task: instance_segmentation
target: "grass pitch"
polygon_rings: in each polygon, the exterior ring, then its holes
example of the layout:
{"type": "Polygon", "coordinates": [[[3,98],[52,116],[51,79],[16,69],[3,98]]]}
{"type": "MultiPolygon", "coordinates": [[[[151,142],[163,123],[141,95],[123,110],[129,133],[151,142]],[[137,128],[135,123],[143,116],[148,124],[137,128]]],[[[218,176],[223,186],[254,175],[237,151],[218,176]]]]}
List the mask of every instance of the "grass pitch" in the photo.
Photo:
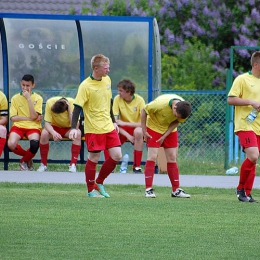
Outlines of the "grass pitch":
{"type": "MultiPolygon", "coordinates": [[[[170,189],[166,187],[154,187],[157,199],[145,199],[144,194],[144,187],[139,185],[106,185],[107,192],[111,195],[110,199],[96,199],[86,198],[86,185],[68,184],[32,184],[0,183],[0,228],[1,232],[0,241],[0,259],[89,259],[129,259],[133,260],[154,259],[193,259],[219,259],[259,259],[259,240],[260,228],[259,223],[260,203],[242,203],[237,200],[233,189],[191,188],[185,188],[186,192],[192,194],[190,199],[170,198],[170,189]]],[[[255,189],[253,194],[255,198],[260,198],[260,191],[255,189]]]]}

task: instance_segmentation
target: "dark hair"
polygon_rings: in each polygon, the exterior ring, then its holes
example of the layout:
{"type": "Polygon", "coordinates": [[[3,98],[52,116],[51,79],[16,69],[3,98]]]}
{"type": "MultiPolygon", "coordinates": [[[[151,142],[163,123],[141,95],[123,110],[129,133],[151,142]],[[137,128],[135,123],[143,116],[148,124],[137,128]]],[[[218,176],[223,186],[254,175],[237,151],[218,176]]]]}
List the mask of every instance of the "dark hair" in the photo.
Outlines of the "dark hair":
{"type": "Polygon", "coordinates": [[[52,112],[57,113],[57,114],[62,113],[68,109],[68,107],[67,103],[66,103],[64,98],[58,100],[52,105],[51,110],[52,112]]]}
{"type": "Polygon", "coordinates": [[[31,83],[34,84],[34,77],[33,76],[29,74],[25,74],[22,78],[22,80],[29,82],[33,82],[31,83]]]}
{"type": "Polygon", "coordinates": [[[177,103],[176,104],[176,111],[181,117],[183,119],[187,118],[191,113],[192,109],[191,104],[187,101],[181,101],[177,103]]]}
{"type": "Polygon", "coordinates": [[[126,92],[130,92],[132,96],[133,94],[134,96],[135,90],[135,85],[131,80],[127,79],[124,79],[118,83],[117,88],[119,88],[119,87],[124,89],[126,92]]]}

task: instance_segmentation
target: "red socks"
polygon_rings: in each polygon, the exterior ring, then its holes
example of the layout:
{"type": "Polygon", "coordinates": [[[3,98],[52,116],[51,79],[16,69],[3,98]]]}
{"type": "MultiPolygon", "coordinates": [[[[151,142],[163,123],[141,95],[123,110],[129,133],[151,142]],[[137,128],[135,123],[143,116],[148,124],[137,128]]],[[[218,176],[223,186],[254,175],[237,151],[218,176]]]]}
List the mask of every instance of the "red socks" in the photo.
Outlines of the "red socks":
{"type": "Polygon", "coordinates": [[[178,189],[180,184],[179,179],[179,170],[177,164],[178,163],[167,163],[167,170],[168,174],[172,187],[172,191],[176,191],[177,187],[178,189]]]}
{"type": "Polygon", "coordinates": [[[249,195],[251,192],[253,185],[255,177],[255,167],[256,167],[255,163],[252,163],[247,157],[242,164],[241,166],[240,173],[239,185],[238,185],[237,189],[242,189],[243,187],[247,195],[249,195]]]}
{"type": "Polygon", "coordinates": [[[96,169],[96,165],[98,164],[93,162],[88,159],[85,166],[85,175],[86,181],[88,192],[91,192],[94,188],[95,183],[96,169]]]}
{"type": "Polygon", "coordinates": [[[49,143],[45,144],[41,144],[40,142],[39,148],[40,147],[41,163],[45,165],[46,167],[47,165],[47,161],[49,150],[49,143]]]}
{"type": "Polygon", "coordinates": [[[24,156],[21,158],[20,162],[27,162],[31,160],[31,159],[36,155],[30,152],[30,147],[26,152],[24,156]]]}
{"type": "Polygon", "coordinates": [[[146,189],[152,188],[153,183],[154,173],[155,162],[153,161],[151,161],[147,160],[145,166],[144,174],[145,176],[145,183],[146,189]]]}
{"type": "Polygon", "coordinates": [[[78,160],[79,152],[80,154],[81,145],[72,144],[71,149],[71,161],[70,165],[74,164],[76,165],[78,160]]]}
{"type": "Polygon", "coordinates": [[[6,140],[6,138],[2,138],[4,137],[0,138],[0,158],[1,156],[5,146],[6,140]]]}
{"type": "Polygon", "coordinates": [[[133,153],[133,159],[134,157],[133,164],[133,168],[138,167],[140,167],[142,158],[142,151],[140,151],[134,150],[133,153]]]}
{"type": "Polygon", "coordinates": [[[118,162],[118,161],[113,160],[110,156],[103,164],[101,168],[98,176],[96,180],[96,183],[101,184],[103,184],[104,181],[115,168],[118,162]]]}
{"type": "Polygon", "coordinates": [[[13,151],[12,152],[18,155],[23,156],[24,156],[26,152],[18,143],[17,145],[13,151]]]}

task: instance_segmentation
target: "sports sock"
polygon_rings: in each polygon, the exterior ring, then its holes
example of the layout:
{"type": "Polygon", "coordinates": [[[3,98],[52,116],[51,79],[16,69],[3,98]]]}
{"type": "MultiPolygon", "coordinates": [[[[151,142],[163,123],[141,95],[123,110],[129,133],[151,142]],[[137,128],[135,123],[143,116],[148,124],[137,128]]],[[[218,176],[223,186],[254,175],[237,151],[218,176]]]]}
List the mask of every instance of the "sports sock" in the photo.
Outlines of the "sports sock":
{"type": "Polygon", "coordinates": [[[44,164],[46,167],[47,165],[47,161],[49,150],[49,143],[45,144],[41,144],[40,142],[39,147],[40,147],[41,163],[44,164]]]}
{"type": "Polygon", "coordinates": [[[0,137],[0,158],[1,156],[5,146],[6,140],[6,138],[0,137]]]}
{"type": "Polygon", "coordinates": [[[237,187],[238,190],[242,190],[240,189],[245,188],[244,186],[247,180],[248,176],[253,168],[255,167],[255,164],[251,162],[247,157],[242,164],[240,170],[240,174],[239,183],[237,187]]]}
{"type": "Polygon", "coordinates": [[[133,159],[134,157],[133,164],[133,168],[138,167],[140,167],[142,158],[142,151],[140,151],[134,150],[133,153],[133,159]]]}
{"type": "Polygon", "coordinates": [[[18,155],[23,156],[25,155],[26,151],[27,150],[24,150],[18,143],[17,145],[13,151],[12,152],[18,155]]]}
{"type": "Polygon", "coordinates": [[[74,164],[76,165],[78,160],[79,152],[80,154],[81,145],[72,144],[71,149],[71,161],[70,165],[74,164]]]}
{"type": "Polygon", "coordinates": [[[94,189],[95,179],[96,171],[96,167],[97,163],[93,162],[88,159],[85,166],[85,178],[88,191],[89,192],[90,192],[94,189]]]}
{"type": "Polygon", "coordinates": [[[250,194],[251,194],[251,190],[252,190],[256,174],[256,166],[254,166],[248,175],[248,176],[245,183],[244,188],[245,192],[247,196],[250,194]]]}
{"type": "Polygon", "coordinates": [[[31,160],[35,155],[36,154],[31,153],[30,148],[26,151],[26,152],[24,156],[21,158],[20,162],[27,162],[31,160]]]}
{"type": "Polygon", "coordinates": [[[172,187],[172,191],[176,191],[177,187],[178,189],[180,185],[179,178],[179,171],[177,163],[167,163],[167,170],[168,174],[172,187]]]}
{"type": "Polygon", "coordinates": [[[145,166],[144,174],[145,176],[145,183],[146,189],[152,188],[153,183],[154,173],[155,162],[153,161],[147,160],[145,166]]]}
{"type": "Polygon", "coordinates": [[[109,155],[109,157],[103,164],[101,168],[98,176],[96,180],[96,183],[101,184],[103,184],[104,181],[115,168],[118,162],[118,161],[113,160],[109,155]]]}

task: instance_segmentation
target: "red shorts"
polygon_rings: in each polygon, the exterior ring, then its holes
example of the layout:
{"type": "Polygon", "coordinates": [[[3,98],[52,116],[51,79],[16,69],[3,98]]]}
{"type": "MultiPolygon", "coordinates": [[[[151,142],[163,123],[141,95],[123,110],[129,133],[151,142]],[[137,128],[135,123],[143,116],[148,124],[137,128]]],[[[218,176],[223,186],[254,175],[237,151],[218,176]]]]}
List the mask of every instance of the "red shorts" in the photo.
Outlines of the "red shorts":
{"type": "Polygon", "coordinates": [[[176,131],[171,133],[165,138],[163,143],[161,145],[160,142],[156,142],[159,138],[163,136],[163,134],[157,132],[152,130],[153,129],[147,128],[147,132],[153,137],[151,138],[147,138],[147,147],[159,148],[160,147],[169,148],[173,148],[178,147],[178,132],[176,131]]]}
{"type": "MultiPolygon", "coordinates": [[[[135,128],[133,127],[129,127],[125,126],[123,127],[119,126],[123,129],[132,136],[133,136],[133,135],[135,128]]],[[[124,136],[125,135],[119,134],[119,139],[120,137],[121,144],[125,143],[127,140],[128,139],[124,136]]]]}
{"type": "Polygon", "coordinates": [[[243,152],[245,148],[254,147],[258,147],[258,148],[260,152],[260,136],[255,134],[253,131],[240,131],[236,133],[239,139],[240,145],[242,146],[243,152]]]}
{"type": "Polygon", "coordinates": [[[121,146],[121,144],[118,133],[114,130],[112,131],[104,134],[97,134],[89,133],[85,134],[85,140],[87,148],[89,152],[97,152],[115,147],[121,146]]]}
{"type": "Polygon", "coordinates": [[[70,127],[66,128],[62,128],[52,125],[53,129],[57,132],[63,137],[64,137],[67,132],[70,131],[71,128],[70,127]]]}
{"type": "Polygon", "coordinates": [[[25,137],[28,138],[28,136],[34,133],[39,133],[37,134],[41,135],[41,131],[38,129],[32,129],[20,128],[16,126],[12,126],[10,130],[10,133],[14,132],[14,133],[18,134],[21,138],[25,137]]]}

